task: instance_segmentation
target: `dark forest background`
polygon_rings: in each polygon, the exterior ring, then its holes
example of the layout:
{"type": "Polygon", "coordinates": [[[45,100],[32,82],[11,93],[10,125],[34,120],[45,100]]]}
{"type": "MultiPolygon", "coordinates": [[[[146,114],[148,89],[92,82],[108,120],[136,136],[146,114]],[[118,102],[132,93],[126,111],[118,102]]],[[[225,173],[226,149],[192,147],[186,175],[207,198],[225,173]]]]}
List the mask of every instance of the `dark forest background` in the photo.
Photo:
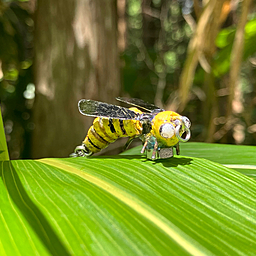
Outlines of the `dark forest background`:
{"type": "MultiPolygon", "coordinates": [[[[84,98],[118,104],[114,98],[121,96],[139,98],[157,105],[167,110],[173,110],[189,117],[192,123],[192,141],[256,145],[256,2],[249,0],[108,0],[103,1],[97,0],[90,1],[76,0],[44,0],[16,1],[0,0],[0,85],[1,107],[8,146],[11,159],[49,157],[66,157],[81,143],[89,127],[92,123],[92,119],[80,115],[77,108],[78,100],[84,98]]],[[[109,150],[120,147],[120,143],[115,143],[109,150]]]]}

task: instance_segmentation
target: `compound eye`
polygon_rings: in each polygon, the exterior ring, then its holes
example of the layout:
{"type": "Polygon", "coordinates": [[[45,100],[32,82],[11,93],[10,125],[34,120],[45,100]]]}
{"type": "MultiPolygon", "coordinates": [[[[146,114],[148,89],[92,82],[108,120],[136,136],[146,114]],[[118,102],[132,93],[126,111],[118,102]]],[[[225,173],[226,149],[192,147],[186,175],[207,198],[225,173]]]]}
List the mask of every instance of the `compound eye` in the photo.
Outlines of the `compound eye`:
{"type": "Polygon", "coordinates": [[[189,119],[185,116],[182,116],[182,120],[184,124],[187,128],[190,128],[191,127],[191,123],[189,119]]]}
{"type": "Polygon", "coordinates": [[[175,130],[174,126],[170,123],[166,123],[162,125],[159,130],[160,135],[165,138],[170,138],[175,134],[175,130]]]}

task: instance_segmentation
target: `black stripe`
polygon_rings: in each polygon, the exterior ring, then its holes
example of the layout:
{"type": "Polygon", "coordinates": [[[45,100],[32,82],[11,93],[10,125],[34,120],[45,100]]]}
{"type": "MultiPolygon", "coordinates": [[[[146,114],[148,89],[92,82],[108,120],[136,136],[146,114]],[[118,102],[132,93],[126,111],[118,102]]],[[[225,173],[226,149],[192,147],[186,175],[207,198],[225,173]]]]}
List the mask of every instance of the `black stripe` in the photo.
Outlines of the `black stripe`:
{"type": "Polygon", "coordinates": [[[110,131],[113,133],[116,133],[116,131],[113,124],[113,121],[110,117],[108,121],[109,121],[108,127],[109,126],[110,127],[110,131]]]}
{"type": "Polygon", "coordinates": [[[88,140],[90,144],[91,142],[91,145],[100,150],[102,149],[100,148],[93,143],[92,142],[88,136],[88,140]]]}
{"type": "Polygon", "coordinates": [[[96,136],[98,136],[103,142],[110,143],[100,135],[98,134],[94,128],[93,126],[92,131],[92,133],[96,134],[96,136]]]}
{"type": "Polygon", "coordinates": [[[123,120],[120,120],[119,118],[119,122],[121,130],[124,136],[125,134],[126,136],[126,131],[124,127],[123,120]]]}
{"type": "Polygon", "coordinates": [[[91,153],[91,152],[84,143],[83,145],[84,147],[87,152],[85,153],[91,153]]]}

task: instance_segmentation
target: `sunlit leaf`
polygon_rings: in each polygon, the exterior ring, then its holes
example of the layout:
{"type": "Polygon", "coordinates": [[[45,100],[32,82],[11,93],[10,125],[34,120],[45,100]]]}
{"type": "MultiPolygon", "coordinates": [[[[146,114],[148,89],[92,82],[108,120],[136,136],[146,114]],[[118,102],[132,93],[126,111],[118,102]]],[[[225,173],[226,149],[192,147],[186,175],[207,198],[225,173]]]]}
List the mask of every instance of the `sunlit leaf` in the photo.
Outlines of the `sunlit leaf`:
{"type": "Polygon", "coordinates": [[[7,147],[5,135],[3,123],[2,118],[1,109],[1,105],[0,108],[0,161],[2,161],[9,160],[9,156],[7,147]]]}
{"type": "Polygon", "coordinates": [[[235,28],[233,27],[229,28],[226,28],[221,30],[218,35],[216,39],[216,46],[219,48],[223,48],[227,46],[228,45],[233,42],[235,35],[235,28]]]}
{"type": "Polygon", "coordinates": [[[223,164],[239,171],[248,176],[256,179],[256,147],[254,146],[231,145],[223,144],[196,143],[187,143],[182,146],[182,153],[187,156],[200,157],[205,158],[209,160],[223,164]]]}
{"type": "MultiPolygon", "coordinates": [[[[235,169],[240,172],[252,178],[256,178],[256,146],[229,145],[225,144],[209,143],[197,143],[189,142],[180,145],[181,151],[181,155],[185,156],[202,158],[206,159],[228,166],[233,169],[235,169]]],[[[134,155],[140,153],[141,147],[136,147],[122,153],[122,155],[134,155]]]]}
{"type": "Polygon", "coordinates": [[[256,237],[256,216],[255,203],[256,183],[240,173],[209,161],[190,157],[175,157],[169,160],[149,161],[139,155],[129,156],[122,156],[86,158],[26,160],[8,161],[1,163],[0,196],[1,207],[0,212],[0,255],[139,255],[252,255],[256,253],[255,241],[256,237]]]}

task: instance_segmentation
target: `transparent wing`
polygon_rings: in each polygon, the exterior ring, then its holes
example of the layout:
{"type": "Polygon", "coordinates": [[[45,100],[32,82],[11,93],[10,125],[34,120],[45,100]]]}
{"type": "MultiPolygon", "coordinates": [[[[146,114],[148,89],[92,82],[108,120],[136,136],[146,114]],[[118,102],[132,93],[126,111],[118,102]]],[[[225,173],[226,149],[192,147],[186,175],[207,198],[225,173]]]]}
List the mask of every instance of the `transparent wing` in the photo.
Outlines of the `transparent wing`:
{"type": "Polygon", "coordinates": [[[130,105],[138,107],[148,112],[151,112],[155,110],[159,110],[158,112],[164,111],[164,110],[150,103],[144,102],[143,100],[135,98],[118,97],[117,99],[116,97],[116,100],[126,103],[130,105]]]}
{"type": "Polygon", "coordinates": [[[101,117],[117,119],[126,120],[139,120],[140,114],[126,108],[106,103],[91,100],[87,100],[83,99],[78,102],[78,107],[80,112],[84,115],[97,117],[101,117]]]}

